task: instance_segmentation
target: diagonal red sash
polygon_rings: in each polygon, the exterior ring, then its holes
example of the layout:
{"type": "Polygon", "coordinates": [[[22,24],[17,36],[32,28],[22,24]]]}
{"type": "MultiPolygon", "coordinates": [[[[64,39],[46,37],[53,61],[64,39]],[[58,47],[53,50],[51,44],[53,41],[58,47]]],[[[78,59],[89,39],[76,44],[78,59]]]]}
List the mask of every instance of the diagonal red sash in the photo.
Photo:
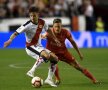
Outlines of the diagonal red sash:
{"type": "Polygon", "coordinates": [[[33,38],[32,37],[32,41],[30,43],[26,42],[26,47],[33,45],[36,45],[38,42],[40,34],[41,33],[45,22],[43,21],[45,20],[39,19],[38,22],[38,26],[36,30],[36,32],[33,38]]]}

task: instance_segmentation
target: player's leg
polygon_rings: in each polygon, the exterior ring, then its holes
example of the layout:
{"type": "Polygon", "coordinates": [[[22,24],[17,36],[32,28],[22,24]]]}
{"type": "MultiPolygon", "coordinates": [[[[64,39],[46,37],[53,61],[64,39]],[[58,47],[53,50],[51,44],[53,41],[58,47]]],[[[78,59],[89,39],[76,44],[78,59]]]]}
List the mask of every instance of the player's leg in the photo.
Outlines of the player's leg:
{"type": "Polygon", "coordinates": [[[93,80],[91,81],[95,84],[96,83],[98,83],[98,82],[94,76],[89,72],[91,71],[89,71],[81,66],[80,66],[76,60],[75,59],[73,63],[70,64],[73,66],[73,67],[80,71],[87,77],[91,80],[93,80]]]}
{"type": "Polygon", "coordinates": [[[46,84],[50,84],[52,86],[56,87],[56,86],[53,81],[52,78],[56,69],[56,65],[58,61],[58,57],[54,54],[52,52],[48,52],[50,51],[46,49],[46,50],[41,52],[41,57],[45,58],[46,59],[50,60],[50,65],[47,79],[45,81],[46,84]]]}
{"type": "MultiPolygon", "coordinates": [[[[39,67],[40,64],[44,62],[42,61],[47,62],[48,62],[48,58],[51,62],[51,65],[50,65],[48,77],[50,78],[50,81],[47,83],[50,84],[52,86],[56,87],[56,85],[52,82],[54,81],[51,81],[52,76],[53,78],[53,73],[55,72],[56,64],[58,61],[58,60],[57,56],[56,56],[50,53],[52,52],[48,50],[43,47],[39,46],[35,47],[36,46],[31,46],[27,48],[26,51],[30,51],[30,53],[26,52],[29,53],[27,54],[34,58],[35,57],[38,55],[40,57],[41,57],[41,59],[41,60],[36,61],[36,62],[30,71],[34,70],[34,72],[36,68],[39,67]],[[31,52],[32,52],[32,53],[31,54],[31,52]],[[37,64],[37,62],[38,62],[38,63],[37,64]],[[33,68],[34,68],[34,69],[33,70],[33,68]]],[[[39,59],[40,59],[40,58],[39,58],[39,59]]]]}
{"type": "Polygon", "coordinates": [[[93,83],[97,83],[98,82],[94,76],[86,69],[81,66],[72,55],[71,55],[68,51],[65,55],[66,62],[70,65],[74,67],[76,69],[82,72],[85,76],[91,80],[92,80],[93,83]]]}
{"type": "Polygon", "coordinates": [[[45,52],[47,51],[42,51],[41,53],[41,57],[42,57],[47,60],[50,60],[50,65],[48,75],[48,77],[46,78],[51,79],[52,79],[52,77],[55,71],[56,67],[56,62],[57,64],[56,58],[54,58],[51,56],[51,52],[49,53],[45,52]]]}
{"type": "Polygon", "coordinates": [[[44,61],[40,56],[36,61],[32,67],[27,73],[28,76],[33,77],[34,77],[34,73],[37,67],[38,68],[44,61]]]}
{"type": "Polygon", "coordinates": [[[26,50],[27,54],[36,60],[34,64],[31,69],[27,72],[27,75],[31,77],[34,77],[34,73],[37,67],[38,68],[41,64],[41,63],[45,62],[44,61],[42,57],[38,57],[40,56],[38,54],[37,56],[36,49],[33,45],[30,49],[26,48],[26,50]],[[34,51],[35,51],[35,52],[34,53],[34,51]]]}
{"type": "MultiPolygon", "coordinates": [[[[59,71],[58,65],[56,65],[55,76],[55,84],[58,85],[62,82],[61,81],[59,71]]],[[[58,55],[58,59],[61,60],[63,59],[64,54],[56,54],[57,57],[58,55]]]]}
{"type": "Polygon", "coordinates": [[[59,70],[58,65],[56,65],[55,76],[55,84],[58,85],[59,85],[61,80],[60,79],[59,70]]]}
{"type": "Polygon", "coordinates": [[[55,71],[57,62],[58,62],[58,57],[54,54],[51,52],[50,53],[47,49],[45,52],[45,50],[41,52],[41,58],[42,56],[45,60],[46,59],[50,61],[50,65],[49,70],[48,79],[52,79],[52,77],[55,71]]]}

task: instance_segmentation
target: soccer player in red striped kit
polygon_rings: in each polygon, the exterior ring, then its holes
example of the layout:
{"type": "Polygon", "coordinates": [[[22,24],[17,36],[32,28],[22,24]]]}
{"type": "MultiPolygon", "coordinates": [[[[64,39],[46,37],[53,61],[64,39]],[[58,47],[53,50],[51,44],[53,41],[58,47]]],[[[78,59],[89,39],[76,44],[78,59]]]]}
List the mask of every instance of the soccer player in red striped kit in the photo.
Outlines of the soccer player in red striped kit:
{"type": "MultiPolygon", "coordinates": [[[[64,62],[75,68],[77,70],[81,72],[95,84],[98,83],[98,82],[94,76],[86,69],[81,66],[77,61],[74,56],[70,53],[66,47],[65,42],[66,39],[68,39],[73,46],[74,48],[77,52],[81,60],[83,59],[83,56],[74,40],[73,40],[72,36],[69,32],[68,30],[62,28],[62,23],[61,19],[54,19],[53,24],[53,28],[51,30],[56,37],[60,42],[60,43],[59,45],[53,42],[55,41],[50,37],[49,38],[49,34],[47,33],[43,34],[42,37],[43,38],[47,38],[47,44],[46,48],[55,53],[56,56],[58,56],[59,60],[64,62]]],[[[60,82],[60,78],[58,70],[58,68],[57,66],[55,73],[56,78],[56,82],[54,83],[59,84],[60,82]]]]}
{"type": "Polygon", "coordinates": [[[39,9],[36,7],[32,6],[29,8],[29,12],[30,20],[26,22],[26,23],[22,25],[10,36],[9,40],[8,40],[4,43],[4,47],[5,47],[9,46],[15,37],[19,34],[23,32],[25,33],[26,42],[26,46],[25,51],[26,49],[27,54],[36,60],[37,60],[37,63],[36,61],[34,65],[27,73],[27,75],[31,77],[34,77],[34,71],[35,71],[37,67],[39,67],[41,63],[50,61],[50,65],[47,80],[46,78],[45,83],[50,85],[54,87],[57,87],[57,85],[55,85],[52,79],[54,73],[56,68],[56,65],[58,61],[58,57],[53,53],[47,49],[42,46],[41,41],[41,32],[45,32],[49,33],[51,37],[55,40],[55,43],[59,43],[59,41],[55,38],[57,37],[54,37],[49,29],[47,24],[46,23],[43,19],[39,18],[39,9]]]}

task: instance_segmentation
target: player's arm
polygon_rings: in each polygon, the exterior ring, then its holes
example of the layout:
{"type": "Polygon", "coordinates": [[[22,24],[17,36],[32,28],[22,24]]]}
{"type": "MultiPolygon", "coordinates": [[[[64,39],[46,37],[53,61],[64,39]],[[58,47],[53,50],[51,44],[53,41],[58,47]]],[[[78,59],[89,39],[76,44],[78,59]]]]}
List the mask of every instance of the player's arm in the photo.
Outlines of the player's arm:
{"type": "Polygon", "coordinates": [[[73,39],[71,35],[68,37],[68,39],[71,43],[79,55],[81,60],[83,59],[83,56],[80,51],[76,43],[73,39]]]}
{"type": "Polygon", "coordinates": [[[41,38],[44,39],[48,38],[47,37],[47,32],[46,32],[42,34],[41,33],[41,38]]]}
{"type": "Polygon", "coordinates": [[[19,33],[15,32],[10,36],[9,40],[7,40],[4,44],[4,48],[10,45],[13,40],[18,34],[19,33]]]}
{"type": "Polygon", "coordinates": [[[10,36],[9,40],[7,40],[4,44],[4,48],[10,45],[14,38],[19,34],[25,31],[27,27],[23,25],[22,25],[10,36]]]}

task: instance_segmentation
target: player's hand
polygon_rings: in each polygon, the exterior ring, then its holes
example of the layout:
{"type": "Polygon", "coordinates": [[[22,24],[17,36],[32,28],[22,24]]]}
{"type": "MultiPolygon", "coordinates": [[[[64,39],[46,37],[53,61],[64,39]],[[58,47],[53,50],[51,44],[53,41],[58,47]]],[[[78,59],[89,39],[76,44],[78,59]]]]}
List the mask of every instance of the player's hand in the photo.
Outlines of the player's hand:
{"type": "Polygon", "coordinates": [[[80,54],[80,59],[83,60],[83,56],[84,55],[80,54]]]}
{"type": "Polygon", "coordinates": [[[9,39],[9,40],[4,43],[4,48],[5,48],[11,44],[12,40],[9,39]]]}
{"type": "Polygon", "coordinates": [[[56,39],[55,40],[55,41],[58,47],[59,46],[60,48],[61,44],[60,41],[56,39]]]}

